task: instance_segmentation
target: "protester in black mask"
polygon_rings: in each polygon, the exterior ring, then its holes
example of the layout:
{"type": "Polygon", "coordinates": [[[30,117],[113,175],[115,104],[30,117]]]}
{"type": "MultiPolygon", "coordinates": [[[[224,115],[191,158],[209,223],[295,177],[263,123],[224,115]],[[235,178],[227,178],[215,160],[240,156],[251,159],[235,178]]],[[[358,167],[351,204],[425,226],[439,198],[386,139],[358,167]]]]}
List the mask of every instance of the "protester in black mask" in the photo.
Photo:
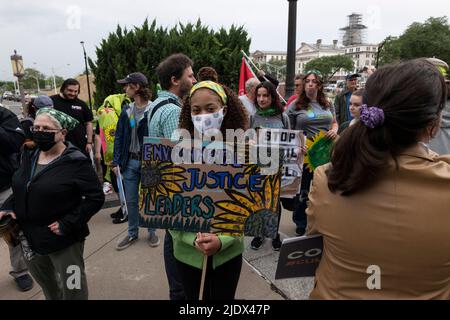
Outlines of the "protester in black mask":
{"type": "Polygon", "coordinates": [[[0,212],[0,220],[5,214],[15,218],[29,245],[23,246],[27,265],[32,276],[42,288],[46,299],[58,300],[63,299],[88,299],[88,294],[83,255],[85,239],[89,233],[87,223],[93,215],[100,210],[104,202],[104,196],[101,185],[89,159],[77,148],[65,141],[66,134],[77,125],[78,121],[62,112],[47,107],[39,110],[31,130],[36,149],[25,149],[22,155],[21,165],[14,175],[12,181],[13,194],[3,205],[0,212]],[[69,287],[67,279],[71,274],[67,272],[69,266],[80,273],[80,285],[76,287],[69,287]]]}

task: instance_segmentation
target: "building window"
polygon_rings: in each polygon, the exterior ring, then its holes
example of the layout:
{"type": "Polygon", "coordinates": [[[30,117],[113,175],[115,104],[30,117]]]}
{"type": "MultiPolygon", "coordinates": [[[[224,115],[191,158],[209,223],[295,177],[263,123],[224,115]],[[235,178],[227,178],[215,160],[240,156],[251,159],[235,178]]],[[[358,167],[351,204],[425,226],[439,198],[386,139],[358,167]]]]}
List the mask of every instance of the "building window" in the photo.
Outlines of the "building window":
{"type": "Polygon", "coordinates": [[[370,54],[366,54],[366,58],[370,58],[370,54]]]}
{"type": "Polygon", "coordinates": [[[353,49],[350,49],[350,52],[353,53],[353,49]]]}
{"type": "Polygon", "coordinates": [[[370,51],[370,47],[366,47],[366,50],[369,51],[370,51]]]}
{"type": "Polygon", "coordinates": [[[356,52],[360,52],[360,48],[356,48],[356,52]]]}
{"type": "Polygon", "coordinates": [[[370,61],[368,60],[366,60],[366,66],[370,65],[370,61]]]}

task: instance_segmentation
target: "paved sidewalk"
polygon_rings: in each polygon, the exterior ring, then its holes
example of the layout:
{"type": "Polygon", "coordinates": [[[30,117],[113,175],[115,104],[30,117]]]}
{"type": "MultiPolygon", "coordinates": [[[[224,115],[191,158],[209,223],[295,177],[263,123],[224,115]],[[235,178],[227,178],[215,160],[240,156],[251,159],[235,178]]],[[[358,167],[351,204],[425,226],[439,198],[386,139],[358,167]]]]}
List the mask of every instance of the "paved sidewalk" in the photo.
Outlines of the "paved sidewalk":
{"type": "MultiPolygon", "coordinates": [[[[168,300],[168,286],[164,269],[163,254],[163,245],[153,249],[146,244],[144,233],[141,229],[141,239],[126,250],[120,252],[115,250],[115,244],[126,232],[127,224],[113,225],[109,216],[116,208],[101,210],[90,222],[91,235],[87,239],[85,247],[85,257],[90,299],[95,300],[168,300]]],[[[283,299],[281,295],[273,291],[269,282],[258,274],[251,266],[244,262],[236,298],[248,300],[276,300],[283,299]]],[[[0,300],[8,300],[45,299],[37,283],[31,291],[23,293],[18,291],[13,280],[9,275],[9,256],[7,247],[3,240],[0,240],[0,300]]],[[[163,239],[164,231],[158,230],[157,234],[163,239]]]]}

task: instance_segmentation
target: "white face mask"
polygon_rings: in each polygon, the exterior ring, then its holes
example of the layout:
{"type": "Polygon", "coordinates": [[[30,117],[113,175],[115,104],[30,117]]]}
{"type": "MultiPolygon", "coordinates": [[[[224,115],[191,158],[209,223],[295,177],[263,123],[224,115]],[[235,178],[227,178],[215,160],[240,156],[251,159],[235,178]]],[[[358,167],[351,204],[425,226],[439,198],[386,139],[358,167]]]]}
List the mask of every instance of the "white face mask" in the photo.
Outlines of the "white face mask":
{"type": "Polygon", "coordinates": [[[223,122],[224,116],[224,109],[222,108],[221,110],[215,113],[210,114],[194,115],[191,116],[195,129],[200,133],[204,134],[209,133],[207,134],[213,135],[220,131],[221,126],[223,122]]]}

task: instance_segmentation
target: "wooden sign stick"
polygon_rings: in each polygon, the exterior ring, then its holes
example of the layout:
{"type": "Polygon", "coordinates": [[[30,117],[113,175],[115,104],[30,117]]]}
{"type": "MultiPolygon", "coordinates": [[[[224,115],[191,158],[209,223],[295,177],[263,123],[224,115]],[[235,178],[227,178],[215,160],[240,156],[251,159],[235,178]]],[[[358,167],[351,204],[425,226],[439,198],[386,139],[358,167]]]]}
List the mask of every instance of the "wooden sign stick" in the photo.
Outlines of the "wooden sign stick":
{"type": "Polygon", "coordinates": [[[205,282],[206,274],[207,267],[208,257],[207,255],[204,255],[203,266],[201,282],[200,290],[199,295],[199,299],[200,301],[203,300],[203,295],[205,282]]]}

